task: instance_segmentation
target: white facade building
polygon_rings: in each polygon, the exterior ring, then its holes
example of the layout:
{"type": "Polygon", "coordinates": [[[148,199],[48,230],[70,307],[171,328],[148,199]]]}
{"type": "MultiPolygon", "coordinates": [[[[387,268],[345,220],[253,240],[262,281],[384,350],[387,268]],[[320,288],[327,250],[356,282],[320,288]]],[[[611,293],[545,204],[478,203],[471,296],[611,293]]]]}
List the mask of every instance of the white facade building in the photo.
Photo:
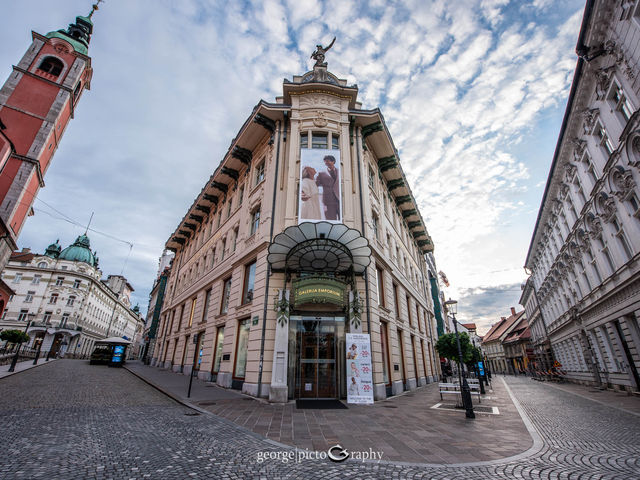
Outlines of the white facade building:
{"type": "Polygon", "coordinates": [[[546,343],[568,379],[637,390],[639,385],[640,352],[640,192],[638,188],[640,180],[640,48],[640,1],[613,2],[597,0],[587,2],[577,47],[578,61],[560,135],[526,261],[531,277],[523,292],[521,300],[532,320],[532,335],[540,353],[546,343]]]}
{"type": "Polygon", "coordinates": [[[88,237],[81,234],[72,245],[62,251],[57,242],[49,246],[44,254],[33,254],[28,249],[13,253],[1,277],[15,292],[3,313],[0,329],[23,329],[31,322],[27,331],[30,336],[30,346],[52,354],[68,354],[82,356],[90,354],[96,340],[114,336],[126,338],[133,341],[142,334],[143,320],[137,311],[130,306],[130,295],[133,289],[124,276],[112,275],[103,281],[97,258],[91,251],[88,237]]]}

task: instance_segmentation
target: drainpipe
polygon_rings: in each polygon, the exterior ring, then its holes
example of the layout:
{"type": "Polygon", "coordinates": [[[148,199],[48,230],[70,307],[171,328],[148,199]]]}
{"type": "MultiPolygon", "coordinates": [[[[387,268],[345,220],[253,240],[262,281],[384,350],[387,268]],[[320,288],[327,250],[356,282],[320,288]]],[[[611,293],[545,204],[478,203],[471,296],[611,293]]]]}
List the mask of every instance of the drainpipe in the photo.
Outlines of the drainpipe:
{"type": "MultiPolygon", "coordinates": [[[[364,213],[362,186],[361,161],[360,148],[362,144],[361,135],[361,129],[359,126],[356,135],[356,150],[358,169],[359,199],[361,211],[361,224],[362,234],[364,235],[365,230],[364,213]]],[[[367,327],[368,334],[371,335],[370,306],[370,298],[368,274],[368,266],[364,272],[366,305],[367,327]]]]}
{"type": "MultiPolygon", "coordinates": [[[[266,329],[266,320],[269,297],[269,284],[271,273],[271,269],[270,265],[267,265],[267,273],[265,289],[265,293],[261,339],[259,367],[258,382],[257,397],[260,399],[262,387],[262,381],[264,358],[264,353],[266,329]]],[[[282,122],[279,122],[278,129],[278,135],[276,153],[276,160],[274,178],[274,182],[272,202],[272,210],[269,241],[270,245],[274,237],[273,236],[275,217],[275,209],[277,193],[279,162],[280,150],[282,131],[282,122]]],[[[287,112],[283,112],[286,122],[287,112]]]]}

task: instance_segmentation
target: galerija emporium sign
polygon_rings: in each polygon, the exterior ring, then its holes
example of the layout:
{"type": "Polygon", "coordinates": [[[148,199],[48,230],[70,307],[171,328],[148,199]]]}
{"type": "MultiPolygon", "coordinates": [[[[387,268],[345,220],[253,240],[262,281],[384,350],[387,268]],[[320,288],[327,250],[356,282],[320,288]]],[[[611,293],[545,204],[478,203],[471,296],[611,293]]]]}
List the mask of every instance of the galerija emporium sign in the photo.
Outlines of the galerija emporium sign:
{"type": "Polygon", "coordinates": [[[345,296],[346,286],[344,283],[334,279],[313,277],[315,278],[305,278],[295,281],[293,285],[293,302],[294,308],[303,304],[314,303],[329,303],[341,306],[346,305],[345,296]]]}

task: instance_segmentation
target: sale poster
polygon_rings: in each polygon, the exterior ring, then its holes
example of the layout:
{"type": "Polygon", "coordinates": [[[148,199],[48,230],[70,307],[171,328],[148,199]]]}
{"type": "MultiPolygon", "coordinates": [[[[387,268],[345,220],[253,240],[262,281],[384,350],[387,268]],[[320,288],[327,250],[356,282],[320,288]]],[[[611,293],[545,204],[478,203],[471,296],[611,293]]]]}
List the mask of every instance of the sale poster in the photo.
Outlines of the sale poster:
{"type": "Polygon", "coordinates": [[[360,404],[374,404],[370,339],[370,334],[356,334],[346,333],[346,368],[347,390],[347,403],[360,404]]]}

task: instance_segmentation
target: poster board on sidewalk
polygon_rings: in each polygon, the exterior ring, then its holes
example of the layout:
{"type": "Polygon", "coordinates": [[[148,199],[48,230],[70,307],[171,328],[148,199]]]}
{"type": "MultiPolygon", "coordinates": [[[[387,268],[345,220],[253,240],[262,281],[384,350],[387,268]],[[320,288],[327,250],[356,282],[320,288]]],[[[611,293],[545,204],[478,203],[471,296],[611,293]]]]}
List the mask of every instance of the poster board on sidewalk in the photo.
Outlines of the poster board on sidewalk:
{"type": "Polygon", "coordinates": [[[372,367],[370,341],[370,334],[362,334],[346,333],[346,368],[347,390],[347,403],[360,404],[374,404],[373,392],[372,367]]]}

